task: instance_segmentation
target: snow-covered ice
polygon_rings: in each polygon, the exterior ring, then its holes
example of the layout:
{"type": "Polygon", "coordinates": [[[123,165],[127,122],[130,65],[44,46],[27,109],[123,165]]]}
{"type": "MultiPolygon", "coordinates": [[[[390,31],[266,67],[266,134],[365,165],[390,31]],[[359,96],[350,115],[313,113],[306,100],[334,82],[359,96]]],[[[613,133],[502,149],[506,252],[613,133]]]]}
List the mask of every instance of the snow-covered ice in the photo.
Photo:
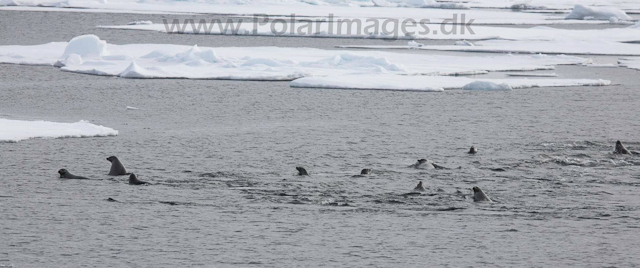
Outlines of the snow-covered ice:
{"type": "Polygon", "coordinates": [[[28,121],[4,119],[0,118],[0,142],[17,142],[23,140],[35,138],[58,138],[81,137],[94,137],[113,136],[118,135],[118,131],[104,126],[92,124],[84,120],[74,123],[61,123],[45,121],[28,121]]]}
{"type": "MultiPolygon", "coordinates": [[[[324,22],[310,18],[309,20],[294,21],[284,24],[254,23],[252,18],[241,21],[232,22],[217,20],[181,20],[152,24],[106,25],[97,26],[100,28],[130,30],[154,31],[165,33],[199,34],[222,35],[241,35],[285,37],[296,36],[334,38],[398,39],[424,39],[465,40],[459,45],[467,45],[474,44],[466,40],[486,40],[497,39],[520,40],[533,40],[566,39],[587,40],[600,39],[616,41],[624,41],[632,38],[634,32],[618,29],[596,30],[567,30],[538,26],[529,29],[483,26],[475,21],[468,27],[461,25],[454,27],[449,24],[432,24],[416,25],[406,24],[402,27],[397,27],[396,31],[388,30],[391,26],[382,27],[388,22],[383,19],[355,19],[348,22],[338,22],[339,18],[331,23],[324,22]]],[[[568,20],[549,20],[538,24],[549,24],[549,22],[559,22],[568,20]]]]}
{"type": "Polygon", "coordinates": [[[459,2],[464,3],[472,8],[497,8],[523,10],[569,10],[573,8],[575,4],[579,3],[586,6],[607,7],[614,7],[626,10],[638,10],[639,8],[637,0],[579,0],[581,1],[573,0],[453,0],[454,3],[459,2]]]}
{"type": "Polygon", "coordinates": [[[143,1],[129,0],[99,1],[89,0],[0,0],[0,6],[7,6],[6,9],[14,10],[18,8],[33,7],[40,10],[44,7],[52,7],[50,11],[68,11],[74,9],[89,12],[118,12],[144,13],[213,14],[242,15],[263,14],[271,16],[282,16],[287,17],[294,13],[298,18],[327,17],[331,14],[336,18],[358,18],[364,20],[368,18],[376,18],[413,19],[417,21],[424,19],[429,19],[431,23],[440,23],[464,11],[465,17],[474,19],[474,25],[491,24],[527,24],[531,25],[554,24],[582,24],[595,22],[580,20],[563,20],[565,14],[539,13],[507,12],[483,9],[466,9],[462,11],[458,8],[467,8],[465,3],[440,2],[430,5],[428,1],[415,1],[428,3],[426,6],[414,7],[403,7],[404,1],[397,1],[393,6],[377,7],[370,1],[350,1],[292,0],[234,1],[221,0],[195,1],[159,1],[147,0],[143,1]]]}
{"type": "Polygon", "coordinates": [[[577,4],[569,14],[564,19],[575,19],[584,20],[588,18],[599,20],[611,20],[611,18],[614,18],[616,23],[619,20],[630,20],[634,19],[629,16],[623,11],[619,9],[612,7],[588,7],[581,4],[577,4]]]}
{"type": "MultiPolygon", "coordinates": [[[[454,51],[493,52],[504,53],[510,52],[519,53],[543,53],[601,55],[628,55],[633,56],[640,55],[640,45],[634,43],[639,39],[640,29],[637,24],[629,27],[594,30],[572,30],[558,29],[542,26],[538,26],[526,29],[501,27],[474,27],[475,35],[463,36],[468,39],[476,38],[475,46],[449,45],[443,45],[423,46],[416,49],[454,51]]],[[[350,45],[342,48],[372,48],[376,49],[389,48],[402,48],[403,46],[366,46],[350,45]]],[[[457,36],[449,36],[449,40],[457,36]]],[[[416,48],[409,46],[404,46],[405,48],[416,48]]]]}
{"type": "Polygon", "coordinates": [[[395,53],[375,51],[347,51],[306,48],[254,47],[225,47],[213,48],[193,46],[154,44],[140,44],[120,45],[108,44],[94,35],[86,35],[74,38],[69,44],[63,42],[32,46],[0,46],[0,61],[7,63],[53,65],[60,66],[63,71],[130,78],[175,78],[200,79],[265,80],[291,80],[302,77],[315,76],[330,76],[354,74],[363,74],[371,76],[382,74],[413,75],[445,75],[478,74],[494,71],[518,71],[551,70],[558,64],[589,64],[591,59],[561,55],[495,55],[479,57],[395,53]]]}
{"type": "MultiPolygon", "coordinates": [[[[213,21],[194,21],[194,24],[178,21],[178,23],[161,24],[97,26],[100,28],[132,30],[155,31],[165,33],[175,33],[225,35],[283,36],[295,36],[341,38],[390,39],[426,39],[449,40],[463,40],[455,45],[472,46],[476,42],[485,40],[534,41],[557,41],[604,42],[614,43],[635,40],[640,32],[634,27],[596,30],[574,30],[560,29],[543,26],[537,26],[529,28],[495,27],[475,25],[463,31],[461,27],[454,28],[446,26],[443,28],[450,34],[442,34],[443,29],[436,25],[426,25],[426,29],[419,27],[407,27],[406,31],[392,32],[375,31],[371,29],[364,31],[370,24],[364,22],[360,24],[354,23],[313,23],[299,22],[288,26],[287,30],[280,28],[272,28],[270,24],[258,25],[248,22],[238,23],[231,26],[225,22],[213,21]],[[290,31],[291,28],[303,30],[290,31]]],[[[599,50],[607,50],[606,46],[599,50]]]]}
{"type": "Polygon", "coordinates": [[[622,58],[624,59],[619,59],[619,61],[618,62],[620,66],[629,68],[631,69],[640,70],[640,58],[622,58]]]}
{"type": "Polygon", "coordinates": [[[348,76],[312,77],[299,78],[289,83],[292,87],[309,88],[361,89],[377,89],[407,91],[440,91],[452,89],[487,90],[506,90],[507,86],[514,89],[540,87],[595,86],[604,86],[612,84],[609,80],[593,79],[480,79],[464,77],[442,76],[409,76],[387,75],[370,76],[354,75],[348,76]]]}

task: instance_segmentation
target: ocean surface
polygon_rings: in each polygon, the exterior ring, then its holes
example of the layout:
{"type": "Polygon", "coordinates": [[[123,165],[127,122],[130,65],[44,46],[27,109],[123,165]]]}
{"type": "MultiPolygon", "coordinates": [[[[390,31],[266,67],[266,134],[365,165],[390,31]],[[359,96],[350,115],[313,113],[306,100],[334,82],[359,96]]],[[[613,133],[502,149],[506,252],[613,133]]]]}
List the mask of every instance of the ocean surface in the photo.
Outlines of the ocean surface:
{"type": "MultiPolygon", "coordinates": [[[[601,78],[613,81],[612,86],[520,89],[507,92],[474,92],[458,90],[435,93],[290,88],[287,82],[257,82],[202,80],[136,80],[68,73],[49,66],[0,65],[0,118],[76,122],[82,119],[120,131],[116,137],[28,140],[0,145],[0,267],[543,267],[640,267],[640,156],[612,155],[616,139],[622,141],[631,150],[640,151],[639,72],[624,68],[572,66],[557,66],[558,78],[601,78]],[[108,177],[110,155],[118,156],[127,168],[152,186],[128,186],[128,176],[108,177]],[[423,157],[450,169],[441,170],[419,170],[408,167],[423,157]],[[495,203],[473,203],[471,196],[471,187],[480,186],[495,203]],[[60,167],[93,180],[61,180],[56,172],[60,167]],[[420,196],[406,196],[422,180],[428,191],[420,196]],[[311,176],[297,176],[296,166],[305,166],[311,176]],[[370,176],[354,176],[364,168],[373,169],[370,176]],[[466,153],[472,144],[480,151],[475,156],[466,153]]],[[[347,44],[389,44],[380,40],[177,35],[93,28],[101,24],[120,24],[143,19],[157,20],[175,15],[155,15],[0,11],[0,45],[25,45],[68,40],[77,35],[93,33],[110,43],[167,43],[206,46],[277,46],[326,48],[347,44]]],[[[615,63],[616,57],[592,57],[597,63],[615,63]]],[[[477,77],[506,77],[502,72],[477,77]]],[[[438,54],[471,55],[479,54],[449,52],[438,54]]],[[[409,53],[439,53],[422,51],[405,51],[409,53]]]]}

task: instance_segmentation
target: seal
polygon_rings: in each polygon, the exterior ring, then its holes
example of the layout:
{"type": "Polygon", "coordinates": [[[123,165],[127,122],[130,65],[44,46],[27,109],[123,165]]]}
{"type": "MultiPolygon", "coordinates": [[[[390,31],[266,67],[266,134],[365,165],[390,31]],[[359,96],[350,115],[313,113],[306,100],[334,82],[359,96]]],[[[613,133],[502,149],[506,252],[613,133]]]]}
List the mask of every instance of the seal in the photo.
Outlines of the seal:
{"type": "Polygon", "coordinates": [[[77,176],[70,173],[65,169],[61,169],[57,172],[60,174],[60,178],[73,179],[88,179],[88,178],[80,176],[77,176]]]}
{"type": "Polygon", "coordinates": [[[138,180],[137,176],[133,173],[131,173],[129,179],[129,184],[132,185],[141,185],[148,184],[150,183],[138,180]]]}
{"type": "Polygon", "coordinates": [[[360,175],[369,175],[371,173],[371,169],[362,169],[360,175]]]}
{"type": "Polygon", "coordinates": [[[422,192],[426,191],[426,190],[423,185],[423,183],[424,182],[420,181],[419,182],[417,185],[413,190],[415,192],[422,192]]]}
{"type": "Polygon", "coordinates": [[[468,153],[469,154],[476,154],[477,152],[476,148],[473,146],[472,145],[468,153]]]}
{"type": "Polygon", "coordinates": [[[614,153],[619,154],[631,154],[631,152],[625,148],[623,144],[618,140],[616,143],[614,153]]]}
{"type": "Polygon", "coordinates": [[[473,187],[474,194],[473,198],[474,202],[491,202],[492,200],[478,187],[473,187]]]}
{"type": "Polygon", "coordinates": [[[301,176],[305,176],[309,175],[307,171],[302,167],[296,167],[297,172],[298,170],[298,175],[301,176]]]}
{"type": "Polygon", "coordinates": [[[416,163],[408,167],[410,167],[418,169],[448,169],[448,168],[438,165],[426,159],[418,159],[416,163]]]}
{"type": "Polygon", "coordinates": [[[112,164],[108,175],[113,176],[128,175],[124,166],[119,160],[116,156],[111,156],[105,159],[107,159],[112,164]]]}

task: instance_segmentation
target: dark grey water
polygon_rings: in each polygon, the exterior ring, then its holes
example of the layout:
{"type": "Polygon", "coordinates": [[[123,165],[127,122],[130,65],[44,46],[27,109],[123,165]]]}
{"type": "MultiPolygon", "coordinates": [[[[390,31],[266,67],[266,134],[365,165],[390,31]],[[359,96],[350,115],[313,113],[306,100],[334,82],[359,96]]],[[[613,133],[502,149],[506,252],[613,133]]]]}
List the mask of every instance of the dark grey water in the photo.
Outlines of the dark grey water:
{"type": "MultiPolygon", "coordinates": [[[[617,85],[602,87],[535,88],[502,92],[451,91],[435,93],[293,89],[285,82],[255,82],[192,80],[132,80],[67,73],[51,67],[0,65],[0,117],[68,122],[84,119],[119,130],[117,137],[39,140],[0,144],[0,265],[20,267],[173,267],[177,266],[240,267],[431,266],[568,267],[637,267],[640,263],[640,157],[612,155],[614,140],[621,139],[631,150],[640,150],[638,111],[638,72],[629,69],[562,66],[555,71],[562,78],[602,78],[611,80],[617,85]],[[125,177],[107,177],[110,155],[118,155],[129,170],[155,185],[138,187],[127,185],[125,177]],[[419,158],[429,158],[451,170],[420,171],[406,167],[419,158]],[[479,186],[497,202],[476,205],[468,198],[472,186],[479,186]],[[58,180],[56,171],[62,167],[94,181],[58,180]],[[422,179],[428,189],[426,195],[403,197],[422,179]],[[294,176],[297,164],[308,168],[311,177],[294,176]],[[371,176],[352,177],[364,167],[374,169],[371,176]],[[465,153],[474,144],[481,152],[473,157],[465,153]],[[142,110],[126,110],[129,105],[142,110]],[[506,169],[497,173],[490,168],[506,169]]],[[[35,44],[68,39],[80,34],[93,33],[113,43],[168,43],[209,46],[260,45],[330,47],[350,40],[322,39],[171,35],[141,32],[94,29],[93,24],[116,24],[138,19],[155,19],[154,15],[0,12],[1,44],[35,44]],[[25,27],[7,31],[8,21],[25,27]],[[43,24],[25,23],[40,18],[43,24]]]]}

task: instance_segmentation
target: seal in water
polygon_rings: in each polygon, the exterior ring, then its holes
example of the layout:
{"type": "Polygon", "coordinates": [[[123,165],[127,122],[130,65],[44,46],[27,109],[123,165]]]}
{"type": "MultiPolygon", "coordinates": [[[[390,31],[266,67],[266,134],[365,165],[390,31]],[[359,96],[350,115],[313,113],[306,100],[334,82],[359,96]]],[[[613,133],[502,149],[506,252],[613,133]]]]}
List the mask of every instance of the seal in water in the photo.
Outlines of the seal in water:
{"type": "Polygon", "coordinates": [[[423,183],[424,182],[420,181],[419,182],[417,185],[413,190],[415,192],[422,192],[426,191],[426,190],[423,185],[423,183]]]}
{"type": "Polygon", "coordinates": [[[141,185],[148,184],[150,183],[138,180],[137,176],[133,173],[130,174],[129,183],[131,185],[141,185]]]}
{"type": "Polygon", "coordinates": [[[298,171],[298,175],[303,176],[309,175],[307,171],[302,167],[296,167],[297,171],[298,171]]]}
{"type": "Polygon", "coordinates": [[[371,169],[362,169],[360,175],[369,175],[371,173],[371,169]]]}
{"type": "Polygon", "coordinates": [[[438,165],[426,159],[419,159],[416,163],[410,166],[408,167],[410,167],[418,169],[448,169],[448,168],[441,166],[438,165]]]}
{"type": "Polygon", "coordinates": [[[486,195],[479,187],[473,187],[474,194],[473,198],[474,202],[485,202],[483,201],[491,202],[492,200],[488,197],[486,195]]]}
{"type": "Polygon", "coordinates": [[[107,158],[106,159],[112,163],[110,171],[108,175],[113,176],[128,175],[124,166],[123,165],[116,156],[111,156],[107,158]]]}
{"type": "Polygon", "coordinates": [[[472,145],[468,153],[469,154],[476,154],[477,152],[476,148],[473,146],[472,145]]]}
{"type": "Polygon", "coordinates": [[[73,179],[88,179],[88,178],[80,176],[77,176],[70,173],[65,169],[61,169],[57,172],[60,174],[60,178],[73,179]]]}
{"type": "Polygon", "coordinates": [[[623,144],[618,140],[615,147],[614,153],[619,154],[631,154],[631,152],[625,148],[623,144]]]}

